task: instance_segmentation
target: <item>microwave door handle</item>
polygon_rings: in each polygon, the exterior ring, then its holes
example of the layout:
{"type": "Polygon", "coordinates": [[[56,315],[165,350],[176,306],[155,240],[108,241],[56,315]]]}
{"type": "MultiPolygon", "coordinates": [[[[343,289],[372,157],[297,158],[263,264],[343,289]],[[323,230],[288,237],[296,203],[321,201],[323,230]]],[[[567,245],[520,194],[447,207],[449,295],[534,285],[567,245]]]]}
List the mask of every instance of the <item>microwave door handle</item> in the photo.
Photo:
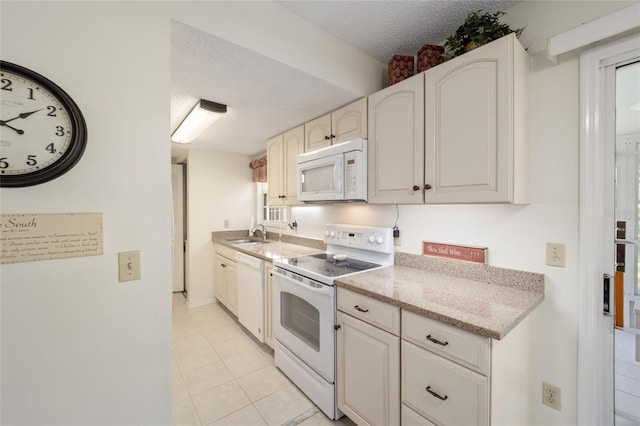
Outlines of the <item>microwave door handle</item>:
{"type": "Polygon", "coordinates": [[[336,191],[339,194],[344,195],[343,190],[344,165],[344,159],[340,158],[335,161],[333,171],[333,178],[336,191]]]}

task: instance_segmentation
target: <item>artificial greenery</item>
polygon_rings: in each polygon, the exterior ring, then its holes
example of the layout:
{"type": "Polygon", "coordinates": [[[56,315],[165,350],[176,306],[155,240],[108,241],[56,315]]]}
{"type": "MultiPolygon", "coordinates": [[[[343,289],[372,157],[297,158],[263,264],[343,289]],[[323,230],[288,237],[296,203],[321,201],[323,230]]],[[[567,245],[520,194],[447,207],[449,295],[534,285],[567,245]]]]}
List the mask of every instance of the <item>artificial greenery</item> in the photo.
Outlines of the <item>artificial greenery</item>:
{"type": "Polygon", "coordinates": [[[500,22],[499,19],[506,13],[499,11],[492,13],[487,12],[480,15],[481,9],[469,14],[462,25],[458,27],[455,34],[449,36],[446,40],[445,47],[447,51],[445,56],[447,60],[453,57],[458,56],[474,48],[502,37],[513,32],[519,37],[525,28],[512,29],[506,24],[500,22]]]}

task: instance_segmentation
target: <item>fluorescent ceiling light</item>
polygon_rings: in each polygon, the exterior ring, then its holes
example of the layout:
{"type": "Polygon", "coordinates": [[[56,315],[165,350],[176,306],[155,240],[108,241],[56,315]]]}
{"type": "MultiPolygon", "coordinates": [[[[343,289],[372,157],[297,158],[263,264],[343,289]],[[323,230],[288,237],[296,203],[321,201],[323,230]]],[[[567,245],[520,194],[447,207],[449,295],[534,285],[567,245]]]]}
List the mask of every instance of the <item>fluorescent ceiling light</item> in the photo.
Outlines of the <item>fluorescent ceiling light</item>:
{"type": "Polygon", "coordinates": [[[196,138],[227,111],[226,105],[201,99],[188,114],[171,136],[172,142],[185,144],[193,142],[196,138]]]}

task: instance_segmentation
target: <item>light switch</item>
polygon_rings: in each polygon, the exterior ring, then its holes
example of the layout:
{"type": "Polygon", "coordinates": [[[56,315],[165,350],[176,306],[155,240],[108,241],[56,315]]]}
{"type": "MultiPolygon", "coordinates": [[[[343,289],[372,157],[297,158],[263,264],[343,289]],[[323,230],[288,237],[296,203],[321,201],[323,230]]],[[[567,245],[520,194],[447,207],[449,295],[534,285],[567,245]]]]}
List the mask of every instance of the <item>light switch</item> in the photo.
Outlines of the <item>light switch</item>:
{"type": "Polygon", "coordinates": [[[547,243],[546,250],[546,264],[550,266],[565,267],[565,245],[558,243],[547,243]]]}
{"type": "Polygon", "coordinates": [[[140,267],[140,251],[130,251],[128,252],[122,252],[118,253],[119,279],[120,282],[132,281],[133,280],[138,280],[141,278],[140,267]]]}

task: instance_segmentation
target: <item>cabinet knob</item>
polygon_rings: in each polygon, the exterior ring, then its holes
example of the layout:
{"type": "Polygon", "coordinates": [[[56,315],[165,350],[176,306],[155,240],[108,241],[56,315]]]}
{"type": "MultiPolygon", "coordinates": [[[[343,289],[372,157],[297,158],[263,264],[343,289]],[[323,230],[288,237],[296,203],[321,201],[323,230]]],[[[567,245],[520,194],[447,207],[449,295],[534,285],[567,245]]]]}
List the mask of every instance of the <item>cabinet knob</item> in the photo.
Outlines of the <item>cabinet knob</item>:
{"type": "Polygon", "coordinates": [[[330,137],[329,136],[325,136],[324,139],[326,140],[330,140],[330,137]]]}
{"type": "Polygon", "coordinates": [[[414,185],[412,189],[414,190],[412,191],[417,191],[421,188],[417,185],[414,185]]]}
{"type": "Polygon", "coordinates": [[[332,139],[336,138],[336,136],[332,134],[330,137],[332,139]]]}
{"type": "Polygon", "coordinates": [[[430,184],[425,184],[425,190],[430,190],[432,187],[430,184]]]}

